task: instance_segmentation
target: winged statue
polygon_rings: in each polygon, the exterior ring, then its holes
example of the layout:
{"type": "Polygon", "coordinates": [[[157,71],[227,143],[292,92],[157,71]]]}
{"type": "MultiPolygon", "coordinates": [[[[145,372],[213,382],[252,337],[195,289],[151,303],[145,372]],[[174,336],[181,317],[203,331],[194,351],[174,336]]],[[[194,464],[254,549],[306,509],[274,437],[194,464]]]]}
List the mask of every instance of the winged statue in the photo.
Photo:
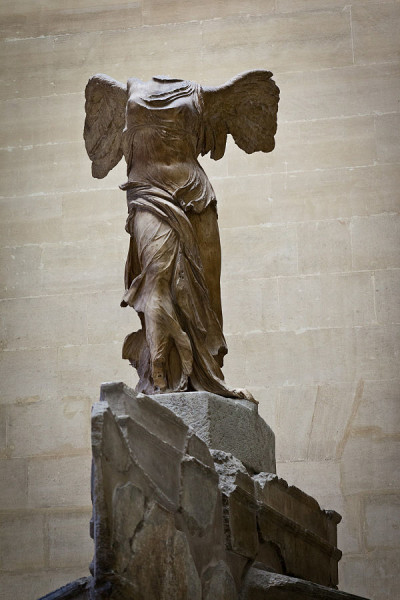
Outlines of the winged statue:
{"type": "Polygon", "coordinates": [[[181,391],[204,390],[227,397],[252,398],[247,391],[228,387],[222,374],[223,359],[227,349],[222,327],[220,284],[221,254],[215,192],[198,160],[199,155],[209,154],[216,161],[223,157],[228,134],[232,136],[236,144],[247,153],[273,151],[275,143],[279,91],[269,71],[257,70],[241,74],[219,87],[205,87],[191,81],[158,76],[148,81],[132,78],[125,85],[103,74],[93,75],[86,87],[84,139],[87,152],[92,163],[92,177],[104,178],[123,156],[127,164],[127,181],[119,187],[127,193],[128,215],[125,229],[131,237],[125,269],[125,292],[120,306],[132,306],[140,316],[141,330],[128,334],[123,345],[123,355],[137,370],[139,378],[136,390],[148,394],[181,391]]]}

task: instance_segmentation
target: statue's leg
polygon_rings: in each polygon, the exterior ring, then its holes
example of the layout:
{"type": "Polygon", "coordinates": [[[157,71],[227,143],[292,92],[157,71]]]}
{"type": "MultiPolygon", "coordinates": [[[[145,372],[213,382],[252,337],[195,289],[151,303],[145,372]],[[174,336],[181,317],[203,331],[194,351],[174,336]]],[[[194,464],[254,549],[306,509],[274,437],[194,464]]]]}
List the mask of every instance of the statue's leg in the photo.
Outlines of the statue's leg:
{"type": "Polygon", "coordinates": [[[182,330],[177,316],[171,292],[171,282],[174,270],[176,257],[179,250],[179,241],[176,235],[167,222],[145,210],[137,210],[134,220],[133,235],[137,246],[138,258],[143,278],[134,303],[136,311],[143,312],[146,330],[146,339],[150,353],[150,369],[155,387],[164,392],[168,386],[167,366],[170,348],[173,341],[179,353],[183,374],[188,375],[191,369],[191,349],[188,337],[182,330]]]}
{"type": "Polygon", "coordinates": [[[211,306],[215,313],[222,327],[222,319],[221,298],[220,285],[221,263],[221,251],[217,211],[215,205],[209,205],[203,212],[199,214],[191,212],[187,213],[193,228],[198,245],[201,259],[204,271],[204,276],[209,293],[211,306]]]}

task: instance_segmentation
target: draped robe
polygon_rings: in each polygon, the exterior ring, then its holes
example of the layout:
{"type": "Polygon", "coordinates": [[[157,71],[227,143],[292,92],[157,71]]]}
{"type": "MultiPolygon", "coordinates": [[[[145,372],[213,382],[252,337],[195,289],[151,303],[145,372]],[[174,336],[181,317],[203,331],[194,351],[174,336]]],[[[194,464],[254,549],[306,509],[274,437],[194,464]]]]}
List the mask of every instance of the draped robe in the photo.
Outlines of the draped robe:
{"type": "Polygon", "coordinates": [[[196,157],[209,153],[214,160],[223,158],[228,134],[232,135],[236,144],[247,153],[272,151],[275,144],[279,91],[269,71],[259,70],[241,74],[219,87],[202,87],[194,82],[155,76],[148,83],[132,77],[125,85],[104,74],[93,75],[86,87],[86,116],[84,134],[86,149],[92,162],[92,175],[103,179],[124,155],[127,165],[128,180],[120,187],[127,192],[128,214],[126,229],[131,237],[125,272],[125,292],[121,305],[133,307],[139,314],[142,328],[126,337],[123,347],[123,357],[129,359],[139,374],[138,391],[149,393],[188,390],[205,390],[225,396],[252,399],[246,390],[230,389],[225,385],[221,368],[227,349],[223,334],[220,292],[220,248],[215,195],[212,187],[196,157]]]}
{"type": "Polygon", "coordinates": [[[120,187],[127,191],[128,215],[126,228],[131,238],[125,273],[125,293],[121,304],[132,306],[139,314],[142,324],[141,330],[127,336],[123,349],[123,357],[128,358],[138,371],[140,379],[137,390],[151,394],[166,386],[167,390],[203,389],[222,395],[232,396],[234,392],[225,386],[221,369],[223,357],[227,350],[223,334],[219,284],[220,274],[220,245],[218,231],[215,194],[207,176],[197,160],[202,132],[202,102],[200,86],[191,82],[161,78],[154,78],[147,84],[133,79],[128,81],[127,125],[123,133],[123,148],[128,167],[128,181],[120,187]]]}

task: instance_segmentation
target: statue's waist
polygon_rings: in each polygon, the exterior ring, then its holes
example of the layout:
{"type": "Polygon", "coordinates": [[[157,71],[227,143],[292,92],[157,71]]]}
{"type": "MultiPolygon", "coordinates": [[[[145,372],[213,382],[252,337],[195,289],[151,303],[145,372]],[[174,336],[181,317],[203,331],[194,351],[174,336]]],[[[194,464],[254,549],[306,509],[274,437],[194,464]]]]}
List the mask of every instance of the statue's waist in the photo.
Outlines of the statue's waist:
{"type": "Polygon", "coordinates": [[[124,132],[122,144],[125,157],[129,159],[130,164],[134,164],[135,161],[168,163],[178,162],[195,161],[197,154],[197,139],[193,132],[185,131],[187,130],[157,126],[154,124],[145,124],[127,128],[124,132]]]}
{"type": "Polygon", "coordinates": [[[185,211],[192,210],[197,213],[201,212],[211,203],[216,202],[214,191],[203,171],[197,172],[192,170],[188,175],[179,181],[164,177],[165,178],[140,177],[132,171],[131,171],[127,182],[119,187],[128,192],[128,209],[132,211],[135,207],[135,198],[144,198],[151,199],[152,196],[160,196],[177,206],[185,211]]]}
{"type": "Polygon", "coordinates": [[[180,160],[175,156],[169,160],[167,156],[164,160],[158,160],[156,156],[149,160],[143,160],[142,156],[136,159],[133,155],[132,165],[129,170],[128,181],[142,181],[151,183],[158,182],[169,187],[180,187],[186,184],[186,182],[194,177],[197,179],[207,178],[204,172],[200,167],[196,160],[180,160]]]}

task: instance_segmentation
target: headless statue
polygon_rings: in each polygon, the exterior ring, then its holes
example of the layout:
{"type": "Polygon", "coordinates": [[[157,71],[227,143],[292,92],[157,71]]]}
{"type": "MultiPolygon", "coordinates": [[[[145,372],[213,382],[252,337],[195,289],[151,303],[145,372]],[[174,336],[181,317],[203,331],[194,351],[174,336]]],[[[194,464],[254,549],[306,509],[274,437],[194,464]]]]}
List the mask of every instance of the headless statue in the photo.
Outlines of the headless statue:
{"type": "Polygon", "coordinates": [[[125,271],[125,292],[120,306],[132,306],[139,315],[142,328],[126,337],[123,346],[123,356],[137,369],[139,380],[136,390],[148,394],[182,391],[204,390],[224,396],[253,399],[246,390],[229,388],[225,383],[221,368],[227,349],[223,333],[220,291],[221,254],[214,189],[196,158],[210,152],[211,158],[218,160],[223,157],[228,133],[232,135],[237,145],[247,153],[272,151],[275,144],[279,90],[268,71],[251,71],[238,76],[219,87],[203,87],[194,82],[166,77],[153,77],[148,83],[132,77],[125,85],[105,75],[96,75],[89,80],[86,89],[86,115],[84,138],[94,177],[103,179],[124,155],[127,165],[127,181],[119,187],[127,192],[128,216],[125,230],[131,235],[125,271]]]}

